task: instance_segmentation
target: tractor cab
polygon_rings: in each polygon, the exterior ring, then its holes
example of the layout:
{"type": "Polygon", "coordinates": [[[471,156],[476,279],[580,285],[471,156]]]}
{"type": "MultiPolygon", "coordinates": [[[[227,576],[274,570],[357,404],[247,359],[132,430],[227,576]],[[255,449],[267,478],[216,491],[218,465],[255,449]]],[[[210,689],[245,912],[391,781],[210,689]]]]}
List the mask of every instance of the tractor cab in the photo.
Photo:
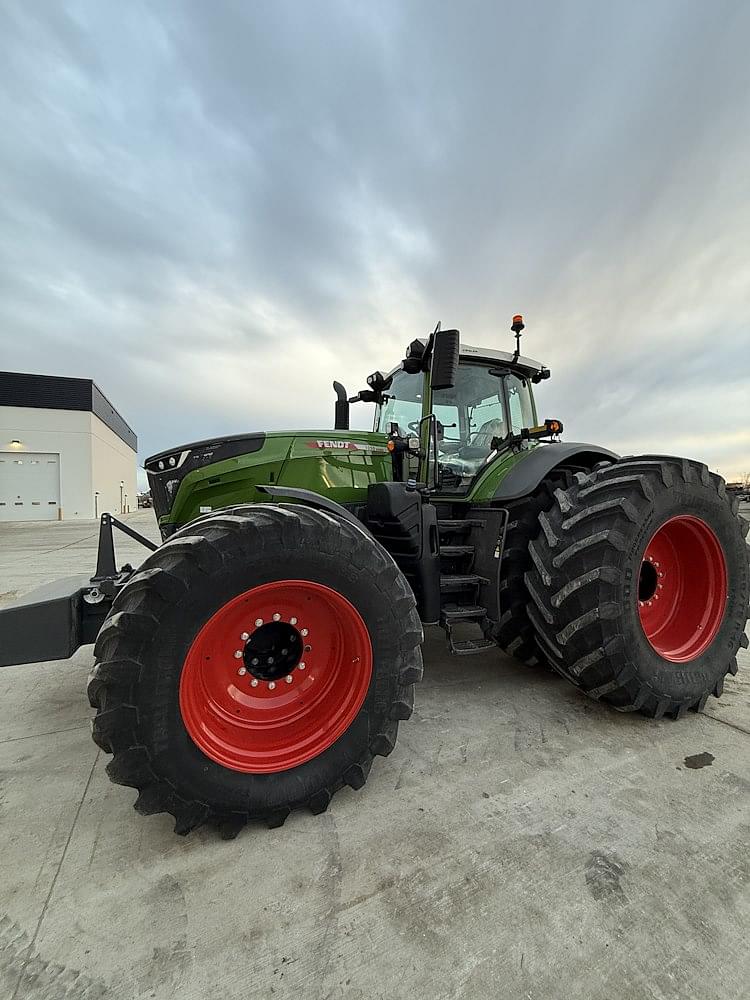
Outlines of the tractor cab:
{"type": "Polygon", "coordinates": [[[419,439],[420,446],[410,448],[409,477],[438,484],[440,493],[463,493],[496,453],[526,429],[534,428],[537,422],[532,383],[546,377],[548,371],[538,362],[508,353],[462,345],[452,386],[433,388],[430,369],[410,372],[409,358],[386,378],[387,387],[376,407],[374,431],[410,440],[419,439]],[[433,441],[424,441],[426,434],[435,436],[433,441]],[[422,467],[418,461],[420,449],[424,459],[422,467]]]}

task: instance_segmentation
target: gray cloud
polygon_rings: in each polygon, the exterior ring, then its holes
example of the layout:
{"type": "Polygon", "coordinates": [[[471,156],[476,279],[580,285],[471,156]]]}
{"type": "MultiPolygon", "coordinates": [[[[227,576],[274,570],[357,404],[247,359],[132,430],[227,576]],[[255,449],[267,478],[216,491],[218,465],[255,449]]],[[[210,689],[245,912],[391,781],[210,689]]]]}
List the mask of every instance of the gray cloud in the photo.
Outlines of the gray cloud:
{"type": "Polygon", "coordinates": [[[397,361],[406,342],[443,319],[472,343],[510,344],[509,316],[519,310],[528,315],[524,349],[553,366],[553,380],[540,388],[540,410],[563,419],[572,436],[598,440],[630,453],[646,449],[693,454],[730,475],[750,470],[750,438],[747,434],[750,284],[750,138],[750,8],[742,2],[506,4],[229,2],[7,4],[0,15],[0,347],[3,367],[93,376],[137,429],[144,453],[224,430],[331,425],[333,376],[357,388],[367,372],[397,361]]]}

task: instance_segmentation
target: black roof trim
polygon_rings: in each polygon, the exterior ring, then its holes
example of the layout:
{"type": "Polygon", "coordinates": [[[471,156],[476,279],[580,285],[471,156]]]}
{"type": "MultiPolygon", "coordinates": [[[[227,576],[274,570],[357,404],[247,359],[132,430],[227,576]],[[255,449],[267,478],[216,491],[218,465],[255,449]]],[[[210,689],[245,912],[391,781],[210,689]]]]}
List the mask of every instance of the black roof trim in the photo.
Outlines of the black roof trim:
{"type": "Polygon", "coordinates": [[[0,406],[10,406],[90,412],[95,415],[133,451],[137,451],[137,436],[92,379],[10,372],[0,372],[0,406]]]}

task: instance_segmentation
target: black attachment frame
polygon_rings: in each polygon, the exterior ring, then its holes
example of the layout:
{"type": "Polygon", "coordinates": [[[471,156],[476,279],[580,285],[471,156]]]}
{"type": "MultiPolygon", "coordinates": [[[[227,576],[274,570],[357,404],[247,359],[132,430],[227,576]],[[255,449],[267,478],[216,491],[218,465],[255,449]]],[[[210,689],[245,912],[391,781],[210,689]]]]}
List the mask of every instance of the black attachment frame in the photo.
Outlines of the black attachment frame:
{"type": "Polygon", "coordinates": [[[115,578],[119,576],[116,564],[113,531],[115,527],[123,533],[138,542],[151,551],[156,551],[160,546],[108,513],[104,513],[101,517],[98,543],[97,562],[94,576],[90,578],[92,584],[115,578]]]}

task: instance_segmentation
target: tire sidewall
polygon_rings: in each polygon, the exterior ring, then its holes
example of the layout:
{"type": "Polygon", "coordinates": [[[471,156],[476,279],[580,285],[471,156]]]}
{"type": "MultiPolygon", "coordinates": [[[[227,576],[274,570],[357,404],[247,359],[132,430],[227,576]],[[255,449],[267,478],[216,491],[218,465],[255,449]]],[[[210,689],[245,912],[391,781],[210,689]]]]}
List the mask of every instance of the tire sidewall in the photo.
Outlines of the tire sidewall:
{"type": "Polygon", "coordinates": [[[729,659],[733,656],[746,625],[749,581],[747,550],[737,520],[730,507],[715,491],[700,484],[675,484],[657,492],[644,517],[633,527],[622,554],[623,582],[620,596],[621,616],[608,624],[612,637],[620,630],[624,640],[622,657],[637,673],[642,682],[665,696],[681,702],[711,690],[726,673],[729,659]],[[716,535],[724,555],[727,573],[727,600],[721,624],[710,646],[694,660],[678,663],[664,659],[652,647],[643,630],[638,609],[638,586],[641,563],[648,543],[658,529],[671,517],[689,514],[704,521],[716,535]]]}
{"type": "Polygon", "coordinates": [[[197,572],[187,599],[165,607],[154,639],[145,650],[139,692],[139,731],[158,777],[171,783],[176,792],[223,810],[232,809],[247,813],[262,812],[305,802],[322,789],[332,792],[342,784],[342,775],[350,765],[367,757],[370,738],[384,727],[397,692],[403,653],[398,640],[405,623],[399,621],[396,596],[373,569],[371,548],[377,542],[345,531],[348,552],[341,552],[340,527],[335,523],[321,522],[322,530],[310,531],[302,528],[296,549],[253,553],[248,539],[237,538],[218,571],[207,578],[197,572]],[[344,734],[317,757],[288,770],[266,774],[251,774],[226,768],[207,757],[192,740],[185,727],[179,708],[179,684],[188,649],[202,627],[226,602],[258,585],[288,579],[302,579],[325,585],[343,595],[357,609],[367,629],[373,652],[373,671],[365,699],[355,719],[344,734]]]}

